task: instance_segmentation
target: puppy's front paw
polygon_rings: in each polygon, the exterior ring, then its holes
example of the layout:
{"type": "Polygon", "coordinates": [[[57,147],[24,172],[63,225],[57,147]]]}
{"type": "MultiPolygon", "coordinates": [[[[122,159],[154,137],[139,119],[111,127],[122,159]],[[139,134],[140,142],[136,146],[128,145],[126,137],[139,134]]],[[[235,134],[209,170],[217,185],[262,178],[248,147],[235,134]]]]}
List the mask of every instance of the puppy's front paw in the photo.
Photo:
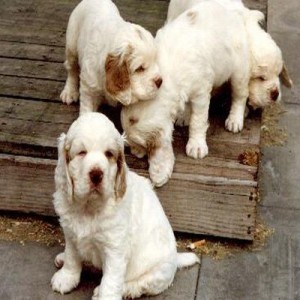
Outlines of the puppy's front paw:
{"type": "Polygon", "coordinates": [[[152,161],[154,162],[149,161],[149,172],[150,178],[154,186],[159,187],[163,186],[169,179],[171,177],[173,170],[174,162],[174,158],[169,159],[171,160],[160,161],[162,162],[152,161]]]}
{"type": "Polygon", "coordinates": [[[235,114],[235,115],[232,114],[226,119],[225,124],[226,129],[234,133],[240,132],[243,128],[243,126],[244,120],[243,115],[239,115],[235,114]]]}
{"type": "Polygon", "coordinates": [[[54,261],[55,265],[57,268],[61,268],[63,266],[64,262],[64,252],[59,253],[57,256],[56,256],[54,261]]]}
{"type": "Polygon", "coordinates": [[[79,94],[77,88],[69,85],[65,85],[64,89],[63,90],[60,95],[60,100],[61,98],[62,102],[69,105],[70,104],[73,102],[77,102],[79,97],[79,94]]]}
{"type": "Polygon", "coordinates": [[[156,166],[152,167],[150,165],[149,170],[149,174],[152,182],[154,186],[159,187],[163,186],[168,181],[171,176],[173,169],[174,168],[164,167],[160,167],[156,166]]]}
{"type": "Polygon", "coordinates": [[[103,295],[105,294],[100,295],[100,285],[96,287],[93,292],[92,300],[120,300],[122,299],[122,295],[117,295],[119,294],[114,295],[113,296],[110,292],[109,295],[103,295]]]}
{"type": "Polygon", "coordinates": [[[68,293],[69,292],[75,288],[78,284],[80,280],[80,273],[74,273],[67,271],[62,268],[54,274],[51,280],[51,285],[53,290],[62,294],[68,293]]]}
{"type": "Polygon", "coordinates": [[[198,140],[194,139],[189,139],[189,140],[186,146],[186,154],[190,157],[195,158],[193,159],[204,158],[208,153],[208,147],[206,142],[205,139],[198,140]]]}

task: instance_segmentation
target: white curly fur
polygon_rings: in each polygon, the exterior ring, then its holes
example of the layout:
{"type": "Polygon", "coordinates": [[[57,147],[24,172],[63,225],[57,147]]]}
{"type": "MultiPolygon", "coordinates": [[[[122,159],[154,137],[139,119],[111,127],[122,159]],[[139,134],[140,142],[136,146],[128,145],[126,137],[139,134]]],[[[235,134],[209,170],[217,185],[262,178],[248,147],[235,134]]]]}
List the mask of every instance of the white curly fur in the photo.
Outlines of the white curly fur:
{"type": "Polygon", "coordinates": [[[167,22],[171,22],[175,19],[182,13],[200,3],[208,1],[214,1],[227,8],[239,13],[243,16],[247,33],[250,52],[251,64],[251,71],[249,85],[249,103],[253,108],[264,107],[273,103],[276,101],[280,101],[281,97],[280,77],[284,77],[282,83],[288,87],[292,87],[292,82],[284,66],[281,50],[280,49],[270,35],[261,28],[260,23],[264,22],[264,15],[261,11],[247,9],[241,0],[171,0],[169,6],[168,11],[167,22]]]}
{"type": "MultiPolygon", "coordinates": [[[[66,34],[66,57],[65,66],[68,72],[68,75],[65,86],[61,94],[61,98],[63,102],[69,104],[78,100],[80,95],[80,113],[92,111],[96,111],[100,103],[105,101],[114,106],[118,101],[126,106],[139,100],[145,100],[152,99],[156,94],[160,84],[161,80],[156,60],[156,51],[152,35],[141,26],[124,21],[120,15],[118,10],[111,0],[84,0],[79,3],[70,16],[66,34]],[[107,86],[107,71],[105,66],[109,55],[117,59],[117,65],[119,69],[125,65],[126,73],[129,77],[126,79],[131,83],[123,86],[124,81],[116,86],[117,91],[113,93],[107,86]]],[[[116,78],[119,77],[117,73],[116,78]]]]}
{"type": "Polygon", "coordinates": [[[142,148],[148,153],[149,138],[153,139],[154,132],[156,139],[156,150],[149,153],[149,169],[150,177],[155,185],[160,186],[168,180],[172,173],[174,162],[174,156],[172,146],[172,137],[173,125],[177,117],[183,113],[187,104],[190,106],[191,114],[189,121],[189,138],[186,148],[187,155],[196,158],[204,158],[208,153],[208,148],[206,142],[206,133],[208,126],[208,112],[211,94],[213,89],[230,80],[233,92],[232,106],[226,122],[227,129],[233,132],[241,131],[243,127],[245,105],[249,94],[248,85],[250,77],[250,55],[244,21],[240,14],[221,5],[214,1],[204,1],[182,14],[173,21],[168,23],[157,33],[156,40],[158,51],[158,58],[159,66],[164,81],[156,98],[152,101],[137,103],[122,109],[122,126],[126,133],[129,144],[142,148]],[[132,122],[135,118],[139,121],[132,122]]]}
{"type": "Polygon", "coordinates": [[[96,287],[92,300],[120,300],[122,296],[135,298],[144,294],[155,295],[160,293],[171,285],[177,268],[192,265],[200,261],[194,253],[186,253],[178,254],[176,250],[176,242],[172,229],[149,180],[129,171],[124,160],[124,140],[110,121],[104,115],[97,113],[86,113],[78,118],[71,126],[67,134],[61,134],[58,148],[59,154],[57,167],[55,173],[56,191],[54,195],[54,205],[64,232],[66,245],[63,253],[58,254],[55,260],[56,267],[62,267],[54,275],[51,281],[53,290],[63,294],[69,292],[78,285],[83,261],[87,261],[104,271],[100,286],[96,287]]]}

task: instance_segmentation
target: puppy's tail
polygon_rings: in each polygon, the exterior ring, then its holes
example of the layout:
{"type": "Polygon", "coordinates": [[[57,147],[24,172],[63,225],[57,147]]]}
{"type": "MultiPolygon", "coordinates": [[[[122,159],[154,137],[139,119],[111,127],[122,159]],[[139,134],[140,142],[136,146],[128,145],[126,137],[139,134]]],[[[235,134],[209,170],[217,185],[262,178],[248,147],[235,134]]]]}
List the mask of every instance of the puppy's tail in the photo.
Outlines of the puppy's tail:
{"type": "Polygon", "coordinates": [[[177,267],[179,268],[188,267],[193,265],[197,263],[198,263],[200,264],[200,260],[198,256],[197,255],[193,253],[186,252],[184,253],[177,253],[177,267]]]}

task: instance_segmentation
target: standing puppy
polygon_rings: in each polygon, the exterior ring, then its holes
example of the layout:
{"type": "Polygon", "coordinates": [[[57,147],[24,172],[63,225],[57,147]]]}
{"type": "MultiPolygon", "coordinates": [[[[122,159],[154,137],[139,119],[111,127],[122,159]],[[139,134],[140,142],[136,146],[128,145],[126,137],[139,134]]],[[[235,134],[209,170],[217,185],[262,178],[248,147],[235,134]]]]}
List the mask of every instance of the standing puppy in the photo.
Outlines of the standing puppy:
{"type": "Polygon", "coordinates": [[[104,271],[100,286],[95,289],[93,300],[119,300],[123,297],[138,297],[143,294],[154,295],[159,294],[170,286],[178,267],[190,266],[200,261],[194,253],[186,253],[178,254],[176,250],[176,243],[172,229],[149,180],[128,170],[124,158],[124,147],[122,137],[108,118],[98,113],[86,113],[78,118],[71,126],[67,134],[61,134],[58,148],[59,154],[57,167],[55,173],[56,191],[54,195],[54,205],[64,232],[66,245],[65,251],[57,256],[55,262],[57,266],[63,265],[61,269],[54,274],[51,282],[53,290],[63,294],[69,292],[77,286],[79,282],[83,261],[87,261],[104,271]]]}
{"type": "MultiPolygon", "coordinates": [[[[251,65],[251,69],[249,85],[249,99],[248,104],[254,108],[264,107],[273,103],[281,100],[281,94],[280,79],[285,86],[291,88],[292,86],[292,82],[290,78],[286,67],[283,61],[282,54],[280,49],[270,35],[266,31],[261,28],[260,23],[264,21],[264,15],[261,11],[247,9],[241,0],[214,0],[228,9],[233,10],[242,15],[245,23],[246,29],[250,52],[251,65]]],[[[175,19],[182,13],[200,3],[212,0],[171,0],[169,6],[168,11],[167,22],[171,22],[175,19]]]]}
{"type": "Polygon", "coordinates": [[[126,106],[139,100],[148,100],[154,97],[162,82],[156,61],[156,52],[152,35],[141,26],[126,22],[122,19],[116,6],[109,0],[84,0],[79,3],[70,16],[66,36],[66,59],[65,64],[68,74],[65,86],[60,96],[63,102],[69,104],[77,100],[80,95],[80,113],[96,111],[99,104],[105,101],[114,106],[118,102],[126,106]]]}
{"type": "Polygon", "coordinates": [[[204,1],[182,14],[172,22],[167,23],[158,33],[156,38],[159,60],[159,65],[164,81],[155,100],[146,102],[140,102],[128,107],[124,107],[122,111],[122,124],[127,136],[128,144],[133,147],[133,152],[139,156],[148,153],[150,177],[156,186],[164,185],[171,175],[174,163],[174,155],[172,147],[172,133],[175,120],[184,111],[187,104],[191,106],[191,115],[189,121],[189,138],[186,148],[187,155],[194,158],[204,158],[208,153],[208,147],[206,141],[206,133],[208,126],[208,112],[212,90],[230,80],[232,88],[232,103],[229,115],[226,121],[226,127],[229,131],[236,132],[242,130],[243,126],[245,105],[249,95],[250,65],[250,53],[244,21],[241,15],[214,1],[204,1]]]}

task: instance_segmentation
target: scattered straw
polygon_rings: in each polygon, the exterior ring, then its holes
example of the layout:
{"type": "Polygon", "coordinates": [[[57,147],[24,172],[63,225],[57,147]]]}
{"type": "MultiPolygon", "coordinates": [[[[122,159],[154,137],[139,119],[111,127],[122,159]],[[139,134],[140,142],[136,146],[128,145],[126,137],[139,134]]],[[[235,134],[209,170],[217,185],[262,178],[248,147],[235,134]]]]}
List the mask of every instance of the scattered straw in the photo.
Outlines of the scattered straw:
{"type": "Polygon", "coordinates": [[[23,245],[27,242],[38,242],[44,244],[48,246],[55,245],[64,245],[64,239],[62,231],[60,227],[57,222],[53,219],[48,219],[46,222],[45,218],[35,216],[13,215],[9,215],[5,214],[5,215],[0,216],[0,239],[8,241],[17,241],[23,245]]]}
{"type": "Polygon", "coordinates": [[[281,128],[278,124],[281,115],[286,112],[282,104],[278,103],[264,108],[262,116],[261,137],[261,141],[263,146],[282,146],[287,142],[288,136],[285,128],[281,128]]]}
{"type": "Polygon", "coordinates": [[[248,242],[233,240],[224,239],[218,238],[208,237],[199,240],[195,237],[189,238],[186,234],[181,234],[177,235],[177,246],[181,251],[185,251],[188,249],[194,252],[198,255],[206,255],[211,257],[216,260],[218,260],[233,256],[234,255],[243,251],[258,251],[264,247],[268,239],[274,232],[274,230],[265,225],[260,221],[256,226],[253,242],[248,242]]]}
{"type": "MultiPolygon", "coordinates": [[[[17,241],[23,245],[27,242],[37,242],[48,246],[59,245],[64,245],[64,240],[63,233],[57,221],[54,219],[47,218],[47,219],[37,216],[17,215],[0,215],[0,240],[13,241],[17,241]]],[[[177,238],[177,245],[179,250],[186,251],[192,251],[199,255],[207,255],[215,259],[222,259],[233,255],[242,251],[255,251],[261,249],[265,244],[269,237],[274,231],[261,222],[258,222],[254,235],[254,239],[253,243],[240,241],[219,238],[207,237],[199,239],[199,236],[193,236],[186,234],[176,234],[177,238]]]]}

